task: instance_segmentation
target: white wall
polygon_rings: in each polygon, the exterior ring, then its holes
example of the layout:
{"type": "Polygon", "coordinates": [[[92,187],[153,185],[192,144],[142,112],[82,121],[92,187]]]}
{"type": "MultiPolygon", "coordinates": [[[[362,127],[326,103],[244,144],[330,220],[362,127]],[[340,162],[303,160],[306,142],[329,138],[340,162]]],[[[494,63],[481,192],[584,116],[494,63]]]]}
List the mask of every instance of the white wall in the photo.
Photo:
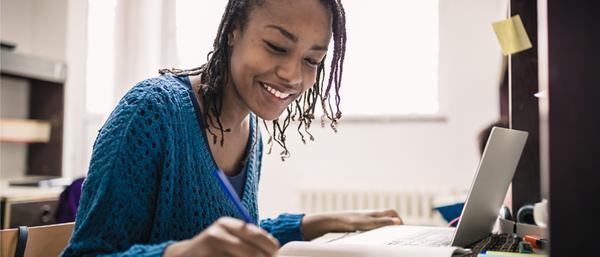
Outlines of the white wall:
{"type": "Polygon", "coordinates": [[[329,129],[312,129],[317,141],[304,146],[295,135],[294,128],[290,128],[288,144],[293,156],[284,162],[279,160],[279,148],[275,147],[272,155],[265,154],[259,196],[261,216],[270,217],[282,212],[299,212],[299,199],[296,192],[304,188],[354,188],[378,190],[390,190],[401,187],[420,187],[453,186],[468,189],[479,159],[476,133],[499,117],[498,89],[500,81],[501,54],[490,23],[504,18],[506,0],[483,1],[477,0],[440,0],[440,93],[441,113],[445,118],[446,122],[434,121],[419,122],[415,121],[370,124],[347,122],[340,125],[339,133],[335,134],[329,129]]]}
{"type": "Polygon", "coordinates": [[[1,26],[0,37],[3,40],[16,43],[18,52],[31,54],[37,56],[59,61],[65,61],[66,43],[67,0],[1,0],[0,17],[1,26]]]}

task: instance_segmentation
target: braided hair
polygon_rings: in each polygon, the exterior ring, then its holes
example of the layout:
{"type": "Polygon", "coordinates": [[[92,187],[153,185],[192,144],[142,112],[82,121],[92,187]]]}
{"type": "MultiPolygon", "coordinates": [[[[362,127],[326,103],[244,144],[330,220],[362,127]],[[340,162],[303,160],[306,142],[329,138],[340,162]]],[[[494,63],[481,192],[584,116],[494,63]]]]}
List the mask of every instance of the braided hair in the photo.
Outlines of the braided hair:
{"type": "MultiPolygon", "coordinates": [[[[286,145],[285,131],[293,120],[298,122],[297,130],[303,143],[306,143],[305,132],[309,139],[314,142],[314,137],[309,131],[314,115],[316,105],[319,101],[324,114],[321,118],[321,126],[325,126],[325,119],[329,119],[331,128],[337,133],[337,123],[342,115],[339,107],[341,99],[339,93],[343,70],[343,63],[345,55],[346,36],[345,21],[345,12],[340,0],[319,0],[323,5],[329,8],[332,18],[332,30],[334,42],[334,47],[329,69],[329,78],[325,87],[325,62],[321,62],[318,67],[316,80],[315,84],[288,106],[285,118],[273,120],[270,127],[265,120],[262,120],[269,135],[268,144],[270,145],[268,153],[271,153],[274,141],[284,149],[280,154],[282,159],[289,157],[290,153],[286,145]],[[335,91],[333,99],[335,106],[335,113],[332,104],[331,90],[332,86],[335,91]]],[[[208,62],[199,67],[187,70],[173,69],[159,69],[160,74],[170,73],[179,76],[187,76],[200,75],[203,85],[198,92],[203,98],[203,120],[213,138],[213,144],[217,143],[217,135],[213,129],[217,130],[221,137],[220,144],[223,145],[225,132],[229,132],[230,128],[224,128],[220,118],[222,111],[224,88],[228,83],[231,52],[228,42],[228,36],[237,27],[243,30],[248,20],[249,15],[253,8],[263,5],[265,0],[229,0],[221,20],[216,37],[213,44],[213,49],[207,56],[208,62]]]]}

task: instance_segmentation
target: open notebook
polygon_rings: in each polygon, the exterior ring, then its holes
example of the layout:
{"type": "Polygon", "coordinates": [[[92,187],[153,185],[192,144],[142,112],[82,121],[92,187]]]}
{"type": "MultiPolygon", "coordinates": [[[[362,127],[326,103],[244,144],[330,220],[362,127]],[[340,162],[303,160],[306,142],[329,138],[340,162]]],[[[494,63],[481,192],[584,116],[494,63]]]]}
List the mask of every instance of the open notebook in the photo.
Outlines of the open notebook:
{"type": "MultiPolygon", "coordinates": [[[[372,237],[361,232],[355,232],[353,233],[329,233],[310,242],[291,242],[283,246],[280,250],[280,257],[289,256],[334,257],[397,257],[408,257],[412,256],[431,257],[451,257],[461,256],[470,253],[470,251],[457,247],[435,245],[425,246],[393,244],[390,240],[391,236],[384,236],[387,238],[382,238],[378,236],[372,237]]],[[[401,227],[399,226],[388,226],[388,228],[401,227]]]]}
{"type": "Polygon", "coordinates": [[[328,243],[318,242],[299,242],[291,242],[283,246],[280,250],[279,257],[300,257],[298,256],[311,257],[411,257],[415,256],[426,257],[452,257],[463,256],[470,252],[458,247],[442,247],[420,246],[393,246],[389,245],[361,244],[328,243]]]}

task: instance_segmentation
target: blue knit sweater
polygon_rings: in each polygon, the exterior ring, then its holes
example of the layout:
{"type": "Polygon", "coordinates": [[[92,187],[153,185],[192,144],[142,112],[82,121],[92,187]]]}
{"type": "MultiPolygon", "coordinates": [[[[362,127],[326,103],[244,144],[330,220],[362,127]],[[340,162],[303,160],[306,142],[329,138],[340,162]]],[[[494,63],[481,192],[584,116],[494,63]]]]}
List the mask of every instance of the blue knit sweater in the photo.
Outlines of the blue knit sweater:
{"type": "MultiPolygon", "coordinates": [[[[169,76],[161,76],[140,82],[124,96],[101,129],[95,142],[87,179],[85,180],[73,235],[62,256],[161,256],[166,246],[175,241],[192,238],[222,216],[239,217],[235,208],[210,173],[217,167],[210,151],[202,125],[199,119],[199,109],[188,79],[169,76]]],[[[256,117],[251,113],[249,146],[245,163],[242,169],[246,169],[247,177],[241,201],[256,222],[258,221],[257,204],[257,194],[263,148],[256,117]]],[[[275,236],[282,244],[294,240],[303,240],[300,225],[303,214],[283,214],[275,219],[261,220],[260,226],[275,236]]]]}

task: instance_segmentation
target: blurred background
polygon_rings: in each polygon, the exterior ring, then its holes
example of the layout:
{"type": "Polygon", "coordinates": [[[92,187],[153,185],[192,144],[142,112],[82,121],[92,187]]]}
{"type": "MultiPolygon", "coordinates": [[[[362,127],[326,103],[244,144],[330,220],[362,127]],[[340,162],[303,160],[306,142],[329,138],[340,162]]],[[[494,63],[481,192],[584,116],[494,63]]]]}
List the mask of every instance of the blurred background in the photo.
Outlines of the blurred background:
{"type": "MultiPolygon", "coordinates": [[[[507,0],[423,0],[417,1],[397,0],[345,1],[348,39],[343,81],[341,110],[344,114],[337,134],[327,127],[313,126],[314,142],[303,145],[292,125],[288,131],[288,145],[292,156],[283,163],[279,157],[280,149],[274,146],[273,154],[264,156],[259,199],[260,216],[270,217],[282,212],[312,212],[347,209],[396,208],[408,223],[443,224],[443,219],[431,209],[437,205],[463,201],[479,161],[479,133],[502,116],[500,90],[504,75],[503,57],[490,23],[506,18],[507,0]]],[[[46,120],[36,127],[44,131],[42,139],[2,140],[0,180],[9,180],[29,175],[55,176],[73,179],[85,176],[97,132],[120,98],[138,81],[158,75],[158,69],[167,67],[190,68],[204,64],[227,1],[162,0],[1,0],[1,25],[0,38],[3,42],[1,108],[3,120],[46,120]]]]}

